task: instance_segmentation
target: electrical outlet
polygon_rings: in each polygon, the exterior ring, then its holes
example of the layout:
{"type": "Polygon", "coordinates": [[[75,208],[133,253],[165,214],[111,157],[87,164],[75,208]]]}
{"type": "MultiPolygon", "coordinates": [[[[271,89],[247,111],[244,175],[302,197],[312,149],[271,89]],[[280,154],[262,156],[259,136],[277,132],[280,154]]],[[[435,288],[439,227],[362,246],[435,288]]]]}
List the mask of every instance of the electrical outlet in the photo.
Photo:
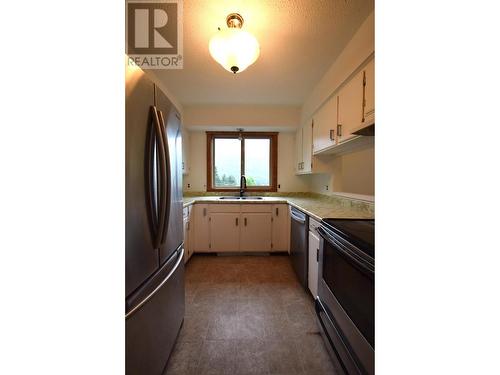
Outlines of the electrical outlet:
{"type": "Polygon", "coordinates": [[[326,191],[330,190],[329,189],[329,186],[327,184],[326,186],[326,191]]]}
{"type": "Polygon", "coordinates": [[[189,182],[187,185],[188,188],[191,188],[191,186],[189,182]]]}

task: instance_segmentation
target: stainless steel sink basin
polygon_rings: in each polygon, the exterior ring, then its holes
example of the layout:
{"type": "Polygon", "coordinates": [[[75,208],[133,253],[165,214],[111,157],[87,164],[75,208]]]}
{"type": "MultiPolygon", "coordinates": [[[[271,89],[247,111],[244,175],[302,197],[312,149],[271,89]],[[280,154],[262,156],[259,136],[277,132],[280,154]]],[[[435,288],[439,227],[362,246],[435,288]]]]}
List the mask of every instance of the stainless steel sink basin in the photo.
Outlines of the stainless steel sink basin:
{"type": "Polygon", "coordinates": [[[248,196],[241,197],[237,196],[221,196],[223,197],[219,197],[219,199],[224,200],[262,200],[263,198],[264,197],[248,196]]]}

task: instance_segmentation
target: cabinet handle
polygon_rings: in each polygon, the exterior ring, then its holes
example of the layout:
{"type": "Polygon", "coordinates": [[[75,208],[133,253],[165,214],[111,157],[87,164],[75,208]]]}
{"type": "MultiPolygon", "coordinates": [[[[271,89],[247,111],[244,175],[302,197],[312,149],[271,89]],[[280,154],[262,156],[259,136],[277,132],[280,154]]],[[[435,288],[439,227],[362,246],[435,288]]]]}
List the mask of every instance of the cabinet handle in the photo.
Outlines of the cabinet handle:
{"type": "Polygon", "coordinates": [[[341,137],[342,135],[342,124],[338,124],[337,127],[337,133],[338,137],[341,137]]]}
{"type": "Polygon", "coordinates": [[[316,255],[316,259],[318,263],[319,261],[319,249],[317,249],[316,255]]]}
{"type": "Polygon", "coordinates": [[[187,229],[189,232],[190,228],[190,221],[188,221],[187,224],[187,229]]]}
{"type": "Polygon", "coordinates": [[[238,225],[238,218],[235,219],[236,225],[237,227],[238,225]]]}
{"type": "Polygon", "coordinates": [[[279,209],[277,206],[275,210],[276,212],[276,216],[279,216],[279,209]]]}
{"type": "Polygon", "coordinates": [[[365,116],[366,98],[366,71],[363,71],[363,92],[362,111],[362,121],[364,124],[365,120],[365,116]]]}
{"type": "Polygon", "coordinates": [[[247,226],[247,219],[245,216],[244,221],[244,225],[247,226]]]}
{"type": "Polygon", "coordinates": [[[203,208],[203,216],[206,216],[207,212],[207,208],[203,208]]]}
{"type": "Polygon", "coordinates": [[[330,131],[330,140],[334,141],[335,140],[334,138],[334,134],[335,132],[332,128],[330,131]]]}

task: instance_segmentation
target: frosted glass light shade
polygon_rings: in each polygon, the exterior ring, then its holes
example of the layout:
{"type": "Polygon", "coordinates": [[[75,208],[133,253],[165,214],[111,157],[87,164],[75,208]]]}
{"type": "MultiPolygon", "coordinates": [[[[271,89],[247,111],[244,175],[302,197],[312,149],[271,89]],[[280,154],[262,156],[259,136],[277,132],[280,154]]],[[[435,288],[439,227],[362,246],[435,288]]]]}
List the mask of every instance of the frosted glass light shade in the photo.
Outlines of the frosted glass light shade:
{"type": "Polygon", "coordinates": [[[212,37],[209,43],[209,50],[212,57],[229,72],[238,73],[242,72],[249,66],[255,62],[259,56],[260,52],[259,44],[253,35],[238,28],[229,28],[218,32],[212,37]]]}

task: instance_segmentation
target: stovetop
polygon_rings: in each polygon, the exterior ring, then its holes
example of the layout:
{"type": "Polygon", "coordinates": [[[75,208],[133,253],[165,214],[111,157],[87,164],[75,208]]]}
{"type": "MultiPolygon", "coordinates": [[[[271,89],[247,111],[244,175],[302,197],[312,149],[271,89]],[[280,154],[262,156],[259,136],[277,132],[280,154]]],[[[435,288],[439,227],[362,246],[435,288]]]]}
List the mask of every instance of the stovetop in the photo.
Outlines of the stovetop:
{"type": "Polygon", "coordinates": [[[369,219],[331,219],[327,218],[322,220],[322,223],[325,227],[325,229],[329,230],[340,236],[347,241],[351,243],[375,259],[375,220],[369,219]]]}

